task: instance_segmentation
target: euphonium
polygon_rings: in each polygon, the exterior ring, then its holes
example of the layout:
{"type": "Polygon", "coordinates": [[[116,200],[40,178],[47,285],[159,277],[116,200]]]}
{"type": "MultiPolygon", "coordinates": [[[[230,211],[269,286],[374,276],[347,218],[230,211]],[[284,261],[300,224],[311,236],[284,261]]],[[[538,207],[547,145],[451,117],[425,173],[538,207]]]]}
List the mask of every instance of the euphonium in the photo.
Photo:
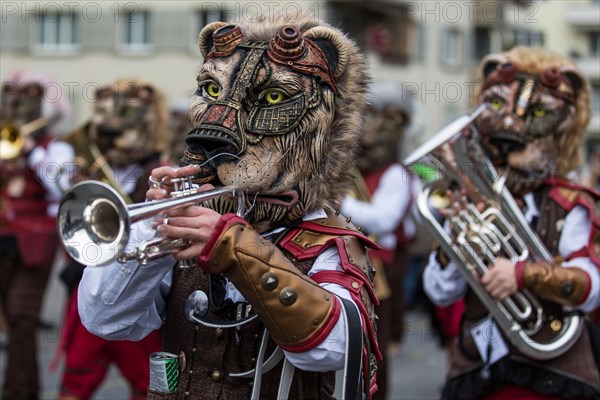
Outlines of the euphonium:
{"type": "Polygon", "coordinates": [[[538,298],[526,289],[520,290],[505,300],[497,301],[490,296],[480,282],[481,277],[498,257],[505,257],[514,261],[552,261],[552,256],[528,223],[508,189],[504,187],[504,179],[499,176],[479,144],[476,131],[471,123],[486,107],[482,104],[476,111],[455,121],[415,151],[404,162],[408,164],[424,163],[435,168],[439,175],[438,180],[424,187],[417,199],[417,206],[427,226],[435,236],[444,252],[456,262],[470,287],[487,309],[507,339],[522,353],[531,358],[541,360],[554,358],[566,352],[576,341],[583,329],[583,317],[565,307],[558,315],[545,315],[538,298]],[[431,197],[449,189],[454,192],[453,201],[461,202],[458,214],[448,217],[451,234],[447,233],[434,214],[432,204],[437,200],[431,197]],[[545,324],[549,325],[552,336],[541,338],[538,334],[545,324]],[[485,204],[485,210],[480,212],[476,204],[485,204]]]}
{"type": "Polygon", "coordinates": [[[115,189],[105,183],[94,181],[85,181],[77,184],[64,194],[58,209],[57,222],[60,240],[70,256],[79,263],[90,266],[100,266],[114,261],[125,262],[129,260],[137,260],[143,265],[154,259],[165,256],[189,246],[189,242],[182,239],[157,238],[137,245],[128,243],[132,223],[155,216],[169,210],[173,210],[199,203],[215,198],[229,195],[238,197],[238,215],[242,215],[245,205],[245,198],[243,192],[231,186],[204,191],[192,187],[188,178],[178,178],[170,180],[174,187],[170,198],[135,204],[127,204],[115,189]],[[128,244],[134,247],[128,249],[128,244]]]}

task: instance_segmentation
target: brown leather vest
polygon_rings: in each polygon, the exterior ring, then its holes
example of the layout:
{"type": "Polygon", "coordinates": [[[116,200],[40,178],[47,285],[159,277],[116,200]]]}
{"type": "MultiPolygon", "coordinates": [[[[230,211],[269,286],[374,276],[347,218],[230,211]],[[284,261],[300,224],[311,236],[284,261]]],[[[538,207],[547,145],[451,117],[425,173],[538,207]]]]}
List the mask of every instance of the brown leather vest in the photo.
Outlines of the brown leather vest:
{"type": "MultiPolygon", "coordinates": [[[[585,327],[583,332],[574,346],[561,356],[551,360],[543,361],[534,361],[522,355],[505,339],[505,343],[509,346],[511,359],[537,370],[551,371],[576,383],[580,382],[596,388],[600,394],[600,374],[593,355],[590,338],[588,331],[585,327]]],[[[470,333],[472,327],[478,324],[488,313],[475,294],[469,290],[465,299],[466,304],[458,340],[452,353],[450,369],[447,378],[449,385],[454,379],[458,387],[461,379],[467,379],[472,382],[480,379],[480,370],[483,364],[470,333]]],[[[548,196],[549,187],[538,192],[535,197],[540,213],[536,231],[542,241],[553,255],[558,255],[558,245],[562,224],[556,223],[566,218],[567,212],[548,196]]],[[[560,312],[559,308],[554,304],[542,301],[546,315],[550,315],[554,312],[560,312]]],[[[551,335],[549,324],[545,323],[539,335],[551,335]]],[[[548,377],[549,382],[538,382],[537,387],[552,384],[552,378],[548,377]]]]}
{"type": "MultiPolygon", "coordinates": [[[[203,272],[198,268],[182,269],[174,267],[173,282],[167,308],[167,317],[163,330],[163,351],[179,355],[185,361],[179,379],[177,392],[166,395],[149,392],[148,399],[247,399],[251,391],[252,379],[232,378],[229,373],[246,371],[254,368],[255,358],[257,353],[263,325],[256,320],[242,326],[239,330],[235,328],[221,329],[209,328],[187,321],[184,316],[184,304],[189,294],[198,289],[209,294],[209,274],[203,272]]],[[[290,399],[302,398],[307,399],[331,399],[334,389],[335,372],[321,373],[296,370],[289,395],[290,399]]],[[[281,364],[262,376],[261,399],[275,399],[279,385],[281,364]]],[[[308,262],[294,262],[294,265],[304,273],[308,272],[315,259],[308,262]]],[[[210,309],[206,318],[219,320],[224,318],[214,314],[210,309]]],[[[275,346],[271,339],[265,359],[271,354],[275,346]]]]}

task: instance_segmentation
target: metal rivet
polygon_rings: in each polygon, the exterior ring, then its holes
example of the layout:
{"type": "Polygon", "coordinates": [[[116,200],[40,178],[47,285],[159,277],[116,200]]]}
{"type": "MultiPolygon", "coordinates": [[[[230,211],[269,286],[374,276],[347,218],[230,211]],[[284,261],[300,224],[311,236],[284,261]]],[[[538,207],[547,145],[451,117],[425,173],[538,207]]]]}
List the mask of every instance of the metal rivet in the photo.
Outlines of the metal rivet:
{"type": "Polygon", "coordinates": [[[211,374],[211,379],[216,382],[217,382],[221,381],[222,377],[221,372],[217,370],[214,370],[211,374]]]}
{"type": "Polygon", "coordinates": [[[358,283],[354,281],[353,283],[352,281],[352,286],[354,289],[358,289],[359,288],[359,284],[358,283]]]}
{"type": "Polygon", "coordinates": [[[569,296],[573,293],[574,289],[574,286],[569,282],[565,282],[562,286],[561,291],[564,296],[569,296]]]}
{"type": "Polygon", "coordinates": [[[249,360],[253,363],[257,362],[256,361],[256,357],[255,359],[254,357],[249,360]]]}
{"type": "Polygon", "coordinates": [[[279,283],[279,279],[277,275],[275,273],[271,272],[266,272],[268,273],[263,274],[261,278],[261,285],[265,290],[270,291],[274,290],[278,285],[279,283]]]}
{"type": "Polygon", "coordinates": [[[301,239],[299,237],[295,237],[297,238],[294,238],[295,243],[296,242],[300,242],[301,239]]]}
{"type": "Polygon", "coordinates": [[[560,331],[562,327],[562,322],[559,320],[555,319],[551,321],[550,326],[551,330],[554,332],[558,332],[560,331]]]}
{"type": "Polygon", "coordinates": [[[319,320],[314,320],[313,323],[314,326],[318,326],[319,324],[319,320]]]}
{"type": "Polygon", "coordinates": [[[311,246],[311,244],[309,243],[305,243],[304,246],[304,248],[307,248],[311,246]]]}
{"type": "Polygon", "coordinates": [[[346,217],[346,222],[349,222],[347,223],[351,222],[352,217],[348,217],[347,219],[346,217]]]}
{"type": "Polygon", "coordinates": [[[224,330],[222,328],[218,328],[215,330],[215,334],[216,338],[220,338],[223,337],[224,333],[224,330]]]}
{"type": "Polygon", "coordinates": [[[196,353],[194,352],[197,352],[197,350],[198,349],[194,348],[193,347],[192,352],[196,353]]]}
{"type": "Polygon", "coordinates": [[[184,391],[184,396],[187,396],[185,397],[189,396],[190,393],[187,391],[185,393],[184,391]]]}
{"type": "Polygon", "coordinates": [[[279,299],[281,304],[285,306],[290,306],[296,302],[297,298],[297,294],[295,290],[291,288],[287,287],[282,289],[279,295],[279,299]]]}

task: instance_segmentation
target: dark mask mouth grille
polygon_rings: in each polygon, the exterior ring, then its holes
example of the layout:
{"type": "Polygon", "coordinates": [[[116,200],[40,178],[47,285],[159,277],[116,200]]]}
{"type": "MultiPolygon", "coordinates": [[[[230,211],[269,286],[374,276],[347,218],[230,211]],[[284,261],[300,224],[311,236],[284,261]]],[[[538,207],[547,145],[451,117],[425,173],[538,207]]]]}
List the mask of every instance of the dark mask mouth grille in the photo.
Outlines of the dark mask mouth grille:
{"type": "Polygon", "coordinates": [[[241,149],[241,144],[236,141],[233,136],[219,129],[213,129],[202,127],[191,130],[186,139],[187,151],[194,155],[201,156],[208,160],[222,154],[222,156],[210,161],[215,167],[221,163],[233,160],[235,155],[239,154],[241,149]]]}
{"type": "Polygon", "coordinates": [[[489,141],[490,144],[498,149],[503,156],[515,151],[519,151],[523,150],[526,146],[526,142],[522,135],[518,133],[513,131],[503,130],[504,131],[499,131],[490,136],[489,141]]]}

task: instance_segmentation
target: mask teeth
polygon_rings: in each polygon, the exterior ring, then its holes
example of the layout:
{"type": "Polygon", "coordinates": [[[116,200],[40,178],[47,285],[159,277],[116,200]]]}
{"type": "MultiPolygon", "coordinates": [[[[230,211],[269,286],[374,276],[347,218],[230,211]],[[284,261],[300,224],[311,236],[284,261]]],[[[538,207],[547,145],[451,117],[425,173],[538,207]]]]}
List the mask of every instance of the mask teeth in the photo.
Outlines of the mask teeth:
{"type": "Polygon", "coordinates": [[[278,58],[285,61],[291,61],[300,58],[304,53],[305,48],[304,39],[298,30],[293,26],[283,26],[277,33],[274,38],[270,42],[270,51],[278,58]]]}
{"type": "Polygon", "coordinates": [[[243,35],[239,26],[231,24],[222,27],[216,30],[213,34],[214,47],[216,56],[224,56],[229,54],[234,51],[238,43],[243,39],[243,35]]]}

